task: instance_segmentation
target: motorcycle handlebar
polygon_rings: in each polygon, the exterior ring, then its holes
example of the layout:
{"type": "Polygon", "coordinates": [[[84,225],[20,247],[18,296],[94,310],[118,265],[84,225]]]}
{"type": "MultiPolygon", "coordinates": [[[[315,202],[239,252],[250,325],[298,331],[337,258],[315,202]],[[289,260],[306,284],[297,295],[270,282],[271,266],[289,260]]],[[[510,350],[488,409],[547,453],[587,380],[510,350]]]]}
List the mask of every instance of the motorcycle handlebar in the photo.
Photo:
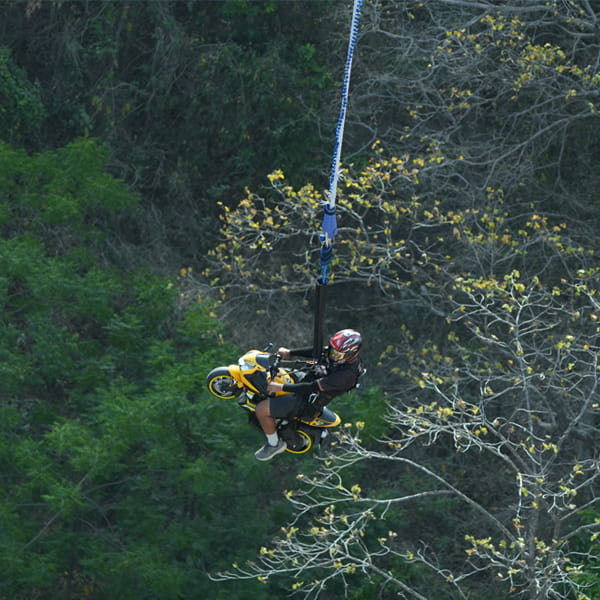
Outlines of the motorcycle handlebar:
{"type": "MultiPolygon", "coordinates": [[[[269,372],[270,378],[273,379],[277,375],[280,365],[281,361],[284,360],[280,354],[276,353],[271,353],[269,360],[270,365],[269,372]]],[[[297,360],[292,363],[296,368],[299,367],[303,370],[308,369],[314,369],[316,365],[313,361],[297,361],[297,360]]],[[[263,350],[263,352],[268,352],[272,349],[274,345],[273,343],[269,343],[263,350]]]]}
{"type": "Polygon", "coordinates": [[[279,367],[282,357],[278,354],[271,354],[270,359],[271,366],[270,367],[270,372],[271,378],[274,378],[277,373],[279,369],[279,367]]]}

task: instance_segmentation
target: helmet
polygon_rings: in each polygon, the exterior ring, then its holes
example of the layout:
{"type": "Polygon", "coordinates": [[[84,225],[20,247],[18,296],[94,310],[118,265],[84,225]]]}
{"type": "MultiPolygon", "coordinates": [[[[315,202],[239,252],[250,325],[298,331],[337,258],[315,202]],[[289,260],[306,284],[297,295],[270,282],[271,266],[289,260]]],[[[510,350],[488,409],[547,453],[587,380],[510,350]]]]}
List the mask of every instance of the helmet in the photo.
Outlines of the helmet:
{"type": "Polygon", "coordinates": [[[334,334],[329,341],[329,345],[328,358],[332,364],[341,364],[352,361],[358,354],[362,344],[362,338],[360,333],[352,329],[343,329],[334,334]]]}

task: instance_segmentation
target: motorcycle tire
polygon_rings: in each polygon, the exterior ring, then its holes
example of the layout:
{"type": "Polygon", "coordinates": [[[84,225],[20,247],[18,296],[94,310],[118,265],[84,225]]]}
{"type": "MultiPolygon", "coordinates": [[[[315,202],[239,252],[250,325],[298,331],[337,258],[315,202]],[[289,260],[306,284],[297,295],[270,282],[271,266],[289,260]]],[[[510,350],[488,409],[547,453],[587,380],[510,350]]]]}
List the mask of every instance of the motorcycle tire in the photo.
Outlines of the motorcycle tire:
{"type": "Polygon", "coordinates": [[[303,454],[309,451],[313,445],[313,439],[310,434],[298,428],[290,438],[286,439],[287,445],[286,451],[295,454],[303,454]]]}
{"type": "Polygon", "coordinates": [[[217,367],[208,373],[206,380],[206,384],[210,393],[220,399],[229,400],[236,398],[240,394],[242,390],[238,385],[235,379],[231,376],[227,367],[217,367]]]}

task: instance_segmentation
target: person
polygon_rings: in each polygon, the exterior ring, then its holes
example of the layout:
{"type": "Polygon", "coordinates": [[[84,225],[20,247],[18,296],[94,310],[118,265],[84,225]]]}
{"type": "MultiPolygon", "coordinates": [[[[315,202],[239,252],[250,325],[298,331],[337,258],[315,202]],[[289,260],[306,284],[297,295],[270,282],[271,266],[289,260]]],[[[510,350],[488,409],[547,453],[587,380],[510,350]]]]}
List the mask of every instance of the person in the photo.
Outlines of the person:
{"type": "MultiPolygon", "coordinates": [[[[276,418],[297,417],[312,406],[313,410],[320,410],[332,399],[354,388],[360,374],[360,351],[362,344],[361,333],[352,329],[344,329],[335,333],[330,339],[324,353],[326,357],[325,363],[317,366],[314,375],[298,383],[286,384],[271,382],[267,385],[267,393],[272,394],[282,391],[291,393],[282,396],[266,398],[256,406],[256,416],[267,439],[266,444],[254,454],[258,460],[265,461],[286,450],[287,445],[285,441],[279,439],[276,428],[276,418]]],[[[309,358],[313,356],[312,348],[289,349],[281,346],[277,352],[284,360],[293,357],[302,357],[309,358]]]]}

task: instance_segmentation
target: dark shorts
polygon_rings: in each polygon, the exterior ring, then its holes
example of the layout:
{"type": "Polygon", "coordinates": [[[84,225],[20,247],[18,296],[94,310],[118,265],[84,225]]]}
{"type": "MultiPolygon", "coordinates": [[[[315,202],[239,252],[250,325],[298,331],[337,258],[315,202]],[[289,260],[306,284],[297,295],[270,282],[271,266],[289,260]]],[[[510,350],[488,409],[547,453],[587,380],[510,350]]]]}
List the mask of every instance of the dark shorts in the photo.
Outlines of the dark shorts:
{"type": "Polygon", "coordinates": [[[307,405],[306,400],[297,396],[294,394],[288,394],[277,397],[270,398],[270,413],[273,418],[287,418],[299,416],[303,411],[307,405]]]}

